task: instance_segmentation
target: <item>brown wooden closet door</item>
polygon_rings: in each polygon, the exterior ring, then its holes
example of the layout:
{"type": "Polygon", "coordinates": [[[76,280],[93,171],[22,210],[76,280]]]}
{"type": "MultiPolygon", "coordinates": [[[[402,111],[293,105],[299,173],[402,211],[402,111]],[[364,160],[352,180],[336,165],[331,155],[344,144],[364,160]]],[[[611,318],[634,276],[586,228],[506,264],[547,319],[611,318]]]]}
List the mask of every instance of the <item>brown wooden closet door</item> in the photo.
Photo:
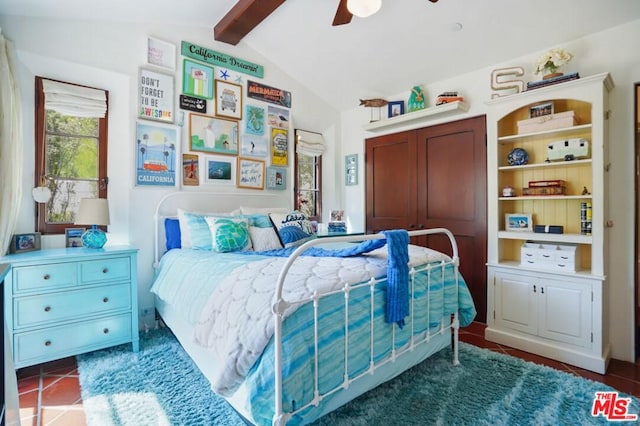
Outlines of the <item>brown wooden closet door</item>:
{"type": "Polygon", "coordinates": [[[366,180],[366,229],[368,233],[375,233],[383,230],[398,229],[409,229],[415,226],[417,214],[416,198],[417,182],[416,176],[417,160],[415,154],[416,132],[410,131],[368,139],[365,146],[366,180]]]}
{"type": "MultiPolygon", "coordinates": [[[[471,291],[478,313],[476,320],[486,323],[486,257],[487,247],[486,226],[487,222],[486,143],[486,126],[485,117],[481,116],[417,130],[418,184],[418,227],[432,228],[443,227],[449,229],[456,238],[460,260],[460,270],[471,291]]],[[[451,254],[450,246],[446,237],[434,236],[427,241],[426,236],[421,243],[437,250],[451,254]]]]}

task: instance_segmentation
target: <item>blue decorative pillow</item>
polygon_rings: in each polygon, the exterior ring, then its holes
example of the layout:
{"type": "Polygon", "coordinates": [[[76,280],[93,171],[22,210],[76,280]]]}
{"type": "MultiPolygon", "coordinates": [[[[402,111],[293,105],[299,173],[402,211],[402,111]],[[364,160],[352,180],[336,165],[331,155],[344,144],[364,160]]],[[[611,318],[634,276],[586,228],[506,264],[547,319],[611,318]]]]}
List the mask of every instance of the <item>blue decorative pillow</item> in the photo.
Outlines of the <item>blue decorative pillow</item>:
{"type": "Polygon", "coordinates": [[[302,244],[315,236],[311,222],[306,217],[304,214],[298,211],[293,211],[286,214],[271,213],[269,216],[278,233],[278,235],[282,244],[285,248],[302,244]]]}
{"type": "Polygon", "coordinates": [[[212,242],[210,230],[205,220],[206,217],[229,217],[229,214],[213,214],[190,212],[178,208],[178,219],[180,224],[181,242],[181,248],[187,249],[208,250],[212,250],[212,242]]]}
{"type": "Polygon", "coordinates": [[[168,251],[175,248],[181,248],[181,237],[179,221],[178,219],[169,218],[165,218],[164,225],[165,229],[166,249],[168,251]]]}
{"type": "Polygon", "coordinates": [[[231,218],[224,218],[206,217],[205,220],[210,230],[212,243],[212,250],[219,252],[229,252],[250,250],[252,248],[247,219],[231,218]]]}

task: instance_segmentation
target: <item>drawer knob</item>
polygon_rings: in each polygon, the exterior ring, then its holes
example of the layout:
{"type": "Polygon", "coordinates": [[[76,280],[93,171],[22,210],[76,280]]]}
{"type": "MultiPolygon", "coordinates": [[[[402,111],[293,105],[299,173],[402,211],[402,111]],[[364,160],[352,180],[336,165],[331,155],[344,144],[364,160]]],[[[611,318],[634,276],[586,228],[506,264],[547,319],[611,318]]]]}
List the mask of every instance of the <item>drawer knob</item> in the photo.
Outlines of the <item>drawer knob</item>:
{"type": "Polygon", "coordinates": [[[103,268],[102,271],[102,273],[106,274],[108,272],[108,268],[103,268]]]}
{"type": "Polygon", "coordinates": [[[103,299],[103,303],[107,303],[109,300],[109,298],[108,297],[104,297],[103,299]]]}
{"type": "Polygon", "coordinates": [[[45,274],[43,277],[44,280],[48,280],[50,279],[50,275],[49,274],[45,274]]]}
{"type": "Polygon", "coordinates": [[[51,307],[50,306],[46,306],[44,309],[45,312],[49,312],[51,311],[51,307]]]}
{"type": "Polygon", "coordinates": [[[50,347],[52,342],[50,340],[46,340],[48,341],[45,341],[44,345],[45,343],[45,347],[46,346],[48,347],[49,345],[50,347]]]}
{"type": "Polygon", "coordinates": [[[104,334],[108,334],[109,333],[109,329],[108,328],[104,328],[103,331],[104,334]]]}

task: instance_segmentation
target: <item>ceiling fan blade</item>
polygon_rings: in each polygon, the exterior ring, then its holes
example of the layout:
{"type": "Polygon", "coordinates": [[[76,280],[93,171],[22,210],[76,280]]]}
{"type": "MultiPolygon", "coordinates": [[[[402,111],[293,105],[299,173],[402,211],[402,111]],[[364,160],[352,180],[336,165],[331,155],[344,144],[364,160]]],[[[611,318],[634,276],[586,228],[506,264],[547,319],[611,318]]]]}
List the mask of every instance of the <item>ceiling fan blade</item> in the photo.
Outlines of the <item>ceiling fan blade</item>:
{"type": "Polygon", "coordinates": [[[336,11],[332,25],[332,26],[336,26],[350,23],[352,19],[353,15],[351,13],[347,8],[347,0],[341,0],[336,11]]]}

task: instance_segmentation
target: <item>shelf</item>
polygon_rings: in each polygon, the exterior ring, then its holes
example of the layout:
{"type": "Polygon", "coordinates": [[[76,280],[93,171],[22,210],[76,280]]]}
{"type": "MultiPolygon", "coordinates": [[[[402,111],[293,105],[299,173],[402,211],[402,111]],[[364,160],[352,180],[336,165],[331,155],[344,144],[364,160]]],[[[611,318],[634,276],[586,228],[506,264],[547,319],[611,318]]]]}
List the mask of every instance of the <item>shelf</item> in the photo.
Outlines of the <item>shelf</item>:
{"type": "Polygon", "coordinates": [[[564,135],[572,133],[580,133],[586,130],[590,130],[592,128],[592,124],[584,124],[565,128],[555,129],[531,133],[504,136],[498,137],[498,141],[503,144],[508,143],[516,142],[527,139],[536,137],[554,135],[564,135]]]}
{"type": "Polygon", "coordinates": [[[375,132],[402,126],[429,118],[439,118],[439,117],[451,114],[467,112],[469,109],[469,105],[463,101],[457,101],[403,114],[398,116],[369,123],[363,126],[364,130],[368,131],[375,132]]]}
{"type": "Polygon", "coordinates": [[[592,194],[586,195],[543,195],[527,196],[505,197],[499,197],[498,200],[503,201],[511,201],[534,200],[561,200],[584,199],[592,199],[592,194]]]}
{"type": "Polygon", "coordinates": [[[524,232],[502,231],[498,231],[498,239],[525,240],[542,241],[562,243],[592,244],[592,236],[579,234],[550,234],[544,233],[524,232]]]}
{"type": "Polygon", "coordinates": [[[502,166],[498,167],[498,171],[511,171],[527,169],[556,168],[554,167],[567,167],[585,165],[592,165],[592,159],[582,159],[584,160],[560,161],[546,163],[542,163],[528,164],[517,166],[502,166]]]}

